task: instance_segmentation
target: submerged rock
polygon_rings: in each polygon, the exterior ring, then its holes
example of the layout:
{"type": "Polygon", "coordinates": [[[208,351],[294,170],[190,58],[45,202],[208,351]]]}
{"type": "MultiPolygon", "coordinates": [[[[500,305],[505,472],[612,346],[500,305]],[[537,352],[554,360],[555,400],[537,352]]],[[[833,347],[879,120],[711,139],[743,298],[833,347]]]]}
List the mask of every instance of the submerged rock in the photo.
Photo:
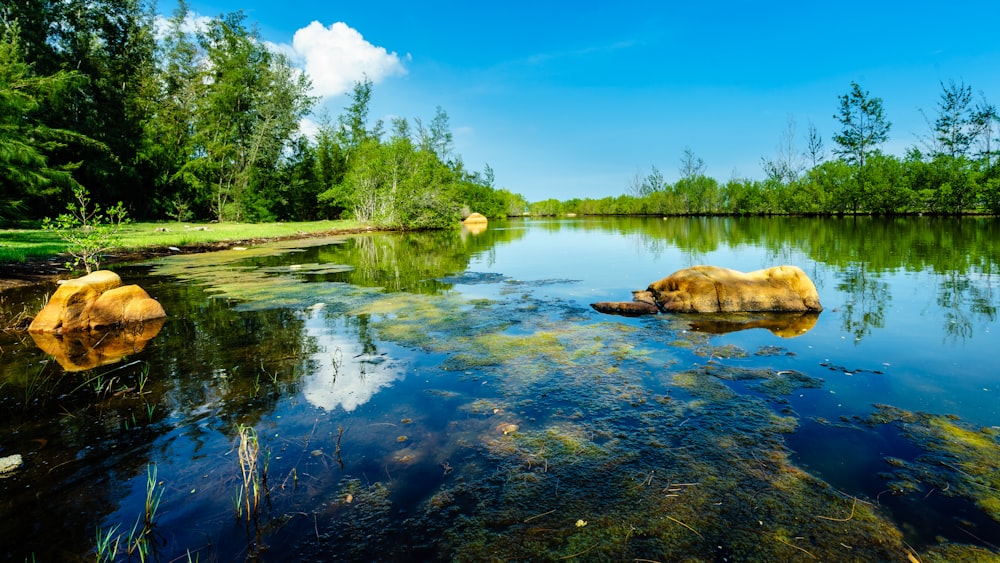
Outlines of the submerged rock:
{"type": "Polygon", "coordinates": [[[15,454],[0,458],[0,478],[7,477],[11,473],[23,465],[23,460],[21,454],[15,454]]]}

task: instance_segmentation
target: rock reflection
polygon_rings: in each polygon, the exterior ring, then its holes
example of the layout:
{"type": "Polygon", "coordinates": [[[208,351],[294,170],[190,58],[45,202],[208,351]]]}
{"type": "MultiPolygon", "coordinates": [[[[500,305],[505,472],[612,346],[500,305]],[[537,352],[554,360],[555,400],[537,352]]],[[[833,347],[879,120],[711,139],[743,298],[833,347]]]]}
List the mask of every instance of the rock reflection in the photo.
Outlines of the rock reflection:
{"type": "Polygon", "coordinates": [[[110,329],[87,331],[75,331],[63,333],[29,333],[36,345],[44,352],[54,357],[66,372],[82,371],[118,362],[128,356],[142,351],[150,340],[159,333],[165,321],[161,318],[110,329]]]}
{"type": "Polygon", "coordinates": [[[721,334],[757,328],[763,328],[782,338],[793,338],[806,333],[814,327],[819,317],[819,313],[813,312],[794,313],[773,313],[755,314],[751,316],[713,316],[692,321],[690,325],[691,330],[716,334],[721,334]]]}

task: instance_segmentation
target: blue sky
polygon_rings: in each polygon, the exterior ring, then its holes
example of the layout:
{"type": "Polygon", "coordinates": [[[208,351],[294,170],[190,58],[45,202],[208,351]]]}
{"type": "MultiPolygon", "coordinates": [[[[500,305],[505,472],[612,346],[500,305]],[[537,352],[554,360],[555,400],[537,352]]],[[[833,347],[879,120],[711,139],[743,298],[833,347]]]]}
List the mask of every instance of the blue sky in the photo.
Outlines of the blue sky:
{"type": "MultiPolygon", "coordinates": [[[[734,176],[761,178],[761,157],[774,158],[792,120],[796,149],[804,152],[810,122],[820,131],[828,157],[835,144],[837,99],[854,81],[880,99],[892,126],[885,151],[901,155],[928,134],[942,90],[940,81],[969,84],[976,97],[1000,106],[1000,41],[996,41],[1000,2],[774,2],[557,2],[509,0],[505,2],[321,1],[197,0],[188,4],[197,15],[212,16],[243,9],[265,40],[286,51],[311,75],[329,115],[338,116],[349,101],[342,88],[366,74],[374,81],[371,118],[418,117],[428,123],[439,105],[449,114],[457,151],[469,169],[494,168],[497,184],[532,200],[621,195],[636,172],[646,175],[654,164],[670,182],[678,179],[681,156],[687,146],[706,163],[708,174],[723,182],[734,176]]],[[[175,4],[162,1],[160,11],[167,14],[175,4]]]]}

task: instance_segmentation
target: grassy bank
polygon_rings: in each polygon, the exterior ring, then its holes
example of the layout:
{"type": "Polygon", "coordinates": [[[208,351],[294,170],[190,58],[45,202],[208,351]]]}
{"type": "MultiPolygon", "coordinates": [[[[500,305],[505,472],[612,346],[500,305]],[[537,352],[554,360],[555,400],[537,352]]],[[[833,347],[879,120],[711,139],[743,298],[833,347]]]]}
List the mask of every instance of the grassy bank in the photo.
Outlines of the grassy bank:
{"type": "MultiPolygon", "coordinates": [[[[332,231],[353,230],[363,227],[359,222],[352,221],[324,221],[281,223],[217,223],[207,224],[185,223],[135,223],[127,225],[121,230],[121,248],[125,251],[140,251],[144,249],[206,245],[226,241],[279,238],[317,234],[332,231]]],[[[32,260],[52,258],[66,252],[67,245],[55,232],[42,230],[13,229],[0,231],[0,263],[21,263],[32,260]]]]}

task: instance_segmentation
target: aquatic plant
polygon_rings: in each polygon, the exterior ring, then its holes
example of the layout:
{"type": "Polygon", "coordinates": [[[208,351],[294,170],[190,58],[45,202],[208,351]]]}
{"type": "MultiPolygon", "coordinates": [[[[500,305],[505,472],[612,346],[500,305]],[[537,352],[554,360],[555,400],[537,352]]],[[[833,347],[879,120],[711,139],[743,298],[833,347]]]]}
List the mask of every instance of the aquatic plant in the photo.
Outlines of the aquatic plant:
{"type": "Polygon", "coordinates": [[[138,516],[127,535],[119,534],[120,524],[116,523],[106,528],[97,527],[94,546],[95,559],[98,563],[115,561],[124,540],[124,550],[129,559],[136,558],[141,561],[146,561],[151,555],[155,547],[152,537],[156,523],[157,515],[164,491],[162,484],[157,479],[157,468],[155,464],[147,464],[146,491],[144,509],[143,513],[138,516]]]}
{"type": "Polygon", "coordinates": [[[899,460],[892,464],[895,469],[889,473],[889,479],[906,487],[912,492],[923,495],[939,494],[952,497],[962,497],[976,504],[995,521],[1000,522],[1000,430],[993,428],[973,428],[954,417],[909,411],[881,404],[876,406],[875,412],[863,421],[867,424],[896,424],[904,436],[926,452],[910,462],[899,460]]]}
{"type": "Polygon", "coordinates": [[[155,464],[149,464],[147,468],[146,493],[143,513],[136,521],[129,533],[127,541],[127,552],[130,557],[135,556],[139,557],[140,561],[146,561],[153,549],[151,538],[154,528],[157,514],[164,491],[162,484],[157,482],[157,468],[155,464]]]}
{"type": "Polygon", "coordinates": [[[98,563],[113,562],[116,558],[121,536],[117,533],[120,525],[116,524],[106,529],[99,527],[97,528],[95,542],[95,561],[98,563]]]}
{"type": "Polygon", "coordinates": [[[249,522],[258,518],[262,507],[261,498],[266,488],[267,463],[260,463],[260,446],[258,436],[253,427],[241,424],[236,428],[238,438],[237,455],[240,471],[241,482],[236,503],[237,517],[249,522]]]}

